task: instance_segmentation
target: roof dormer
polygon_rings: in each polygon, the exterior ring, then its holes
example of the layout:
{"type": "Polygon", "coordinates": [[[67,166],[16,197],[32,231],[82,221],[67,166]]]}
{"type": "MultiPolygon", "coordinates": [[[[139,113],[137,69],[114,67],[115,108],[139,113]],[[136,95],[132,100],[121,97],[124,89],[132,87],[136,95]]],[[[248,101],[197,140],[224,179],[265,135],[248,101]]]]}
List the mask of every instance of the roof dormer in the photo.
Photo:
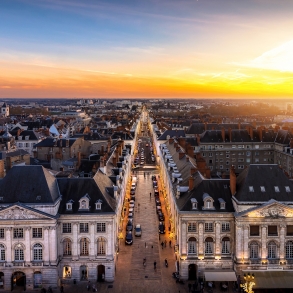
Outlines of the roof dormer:
{"type": "Polygon", "coordinates": [[[84,195],[79,201],[79,210],[89,210],[89,206],[90,198],[88,194],[84,195]]]}
{"type": "Polygon", "coordinates": [[[204,204],[203,208],[204,210],[209,209],[215,209],[214,206],[214,201],[213,199],[209,194],[205,193],[203,195],[203,200],[204,204]]]}
{"type": "Polygon", "coordinates": [[[66,209],[67,211],[71,211],[72,210],[73,202],[74,202],[72,199],[70,200],[66,203],[66,209]]]}
{"type": "Polygon", "coordinates": [[[197,206],[198,202],[197,202],[196,198],[191,198],[192,210],[197,210],[198,207],[197,206]]]}
{"type": "Polygon", "coordinates": [[[100,199],[98,200],[97,200],[95,204],[96,208],[96,210],[101,210],[102,202],[102,200],[100,199]]]}
{"type": "Polygon", "coordinates": [[[226,202],[221,198],[218,199],[220,204],[220,208],[221,210],[226,209],[226,202]]]}

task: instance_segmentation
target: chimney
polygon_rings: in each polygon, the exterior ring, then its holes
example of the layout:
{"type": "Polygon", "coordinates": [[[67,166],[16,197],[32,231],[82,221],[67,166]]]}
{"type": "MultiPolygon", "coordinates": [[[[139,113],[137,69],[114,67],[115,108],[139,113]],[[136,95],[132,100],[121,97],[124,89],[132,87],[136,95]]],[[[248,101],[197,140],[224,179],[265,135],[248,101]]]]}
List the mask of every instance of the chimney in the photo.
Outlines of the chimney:
{"type": "Polygon", "coordinates": [[[192,146],[188,146],[187,153],[189,156],[193,158],[194,156],[194,151],[192,146]]]}
{"type": "Polygon", "coordinates": [[[64,168],[62,167],[60,167],[60,171],[63,172],[64,170],[64,168]]]}
{"type": "Polygon", "coordinates": [[[196,136],[198,147],[200,144],[200,135],[198,134],[196,134],[196,136]]]}
{"type": "Polygon", "coordinates": [[[230,169],[230,188],[232,196],[236,193],[236,180],[235,167],[232,165],[230,169]]]}
{"type": "Polygon", "coordinates": [[[205,131],[207,131],[207,122],[204,123],[205,131]]]}
{"type": "Polygon", "coordinates": [[[174,140],[175,139],[171,138],[169,140],[169,144],[173,144],[174,140]]]}
{"type": "Polygon", "coordinates": [[[175,149],[176,148],[178,147],[178,143],[176,141],[174,144],[175,149]]]}
{"type": "Polygon", "coordinates": [[[101,153],[103,156],[104,152],[104,145],[102,145],[101,148],[101,153]]]}
{"type": "Polygon", "coordinates": [[[117,159],[115,155],[113,155],[112,162],[113,166],[116,167],[117,167],[117,159]]]}
{"type": "Polygon", "coordinates": [[[66,139],[66,147],[69,147],[69,139],[66,139]]]}
{"type": "Polygon", "coordinates": [[[103,168],[104,166],[104,157],[101,157],[100,160],[100,168],[103,168]]]}
{"type": "Polygon", "coordinates": [[[185,148],[186,143],[185,138],[180,137],[179,139],[178,137],[178,142],[181,147],[185,148]]]}
{"type": "Polygon", "coordinates": [[[178,145],[176,148],[176,152],[177,152],[181,149],[180,148],[178,145]]]}
{"type": "Polygon", "coordinates": [[[4,173],[4,160],[0,160],[0,178],[4,178],[5,174],[4,173]]]}
{"type": "Polygon", "coordinates": [[[226,179],[226,173],[224,172],[222,172],[222,177],[221,175],[222,179],[226,179]]]}
{"type": "Polygon", "coordinates": [[[189,177],[189,191],[191,191],[194,187],[194,179],[192,175],[189,177]]]}
{"type": "Polygon", "coordinates": [[[249,134],[252,141],[253,139],[253,129],[250,125],[249,130],[249,134]]]}
{"type": "Polygon", "coordinates": [[[198,170],[194,167],[192,167],[190,170],[190,175],[192,175],[198,170]]]}
{"type": "Polygon", "coordinates": [[[222,139],[224,143],[225,141],[225,128],[222,128],[221,131],[222,139]]]}
{"type": "Polygon", "coordinates": [[[231,143],[232,140],[232,130],[229,126],[228,133],[229,131],[229,139],[231,143]]]}
{"type": "Polygon", "coordinates": [[[242,123],[238,122],[238,127],[239,131],[241,128],[241,124],[242,123]]]}
{"type": "Polygon", "coordinates": [[[262,141],[263,135],[262,131],[262,127],[258,127],[259,136],[261,143],[262,141]]]}
{"type": "Polygon", "coordinates": [[[190,157],[186,156],[186,162],[189,162],[189,158],[190,157]]]}
{"type": "Polygon", "coordinates": [[[185,155],[185,153],[183,152],[179,152],[179,160],[181,160],[185,155]]]}
{"type": "Polygon", "coordinates": [[[78,162],[77,169],[80,167],[81,163],[81,152],[78,152],[77,155],[78,162]]]}
{"type": "Polygon", "coordinates": [[[253,127],[256,128],[256,121],[253,122],[253,127]]]}
{"type": "Polygon", "coordinates": [[[293,149],[293,138],[291,138],[290,143],[290,149],[293,149]]]}

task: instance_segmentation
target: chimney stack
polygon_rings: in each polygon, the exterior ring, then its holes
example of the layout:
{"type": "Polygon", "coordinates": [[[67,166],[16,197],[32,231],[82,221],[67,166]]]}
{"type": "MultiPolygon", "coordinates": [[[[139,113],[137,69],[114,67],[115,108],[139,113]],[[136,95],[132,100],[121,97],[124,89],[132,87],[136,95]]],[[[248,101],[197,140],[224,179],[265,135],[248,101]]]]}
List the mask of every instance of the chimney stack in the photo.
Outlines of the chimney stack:
{"type": "Polygon", "coordinates": [[[178,145],[176,148],[176,152],[177,152],[181,149],[180,148],[178,145]]]}
{"type": "Polygon", "coordinates": [[[222,139],[224,143],[225,141],[225,128],[222,128],[221,131],[222,139]]]}
{"type": "Polygon", "coordinates": [[[194,187],[194,179],[192,175],[189,177],[189,191],[191,191],[194,187]]]}
{"type": "Polygon", "coordinates": [[[175,149],[176,148],[178,147],[178,143],[176,141],[174,144],[175,149]]]}
{"type": "Polygon", "coordinates": [[[229,139],[231,143],[232,141],[232,130],[229,126],[228,133],[229,131],[229,139]]]}
{"type": "Polygon", "coordinates": [[[4,170],[4,160],[0,160],[0,178],[4,178],[5,175],[4,170]]]}
{"type": "Polygon", "coordinates": [[[185,153],[183,152],[179,152],[179,160],[181,160],[185,155],[185,153]]]}
{"type": "Polygon", "coordinates": [[[186,162],[189,162],[189,158],[190,157],[186,156],[186,162]]]}
{"type": "Polygon", "coordinates": [[[293,138],[291,138],[290,143],[290,148],[293,149],[293,138]]]}
{"type": "Polygon", "coordinates": [[[196,134],[196,136],[198,147],[200,144],[200,135],[198,134],[196,134]]]}
{"type": "Polygon", "coordinates": [[[230,169],[230,188],[232,196],[236,193],[236,180],[235,167],[232,165],[230,169]]]}
{"type": "Polygon", "coordinates": [[[171,138],[169,140],[169,144],[173,144],[174,140],[175,139],[171,138]]]}
{"type": "Polygon", "coordinates": [[[190,170],[190,175],[192,175],[198,170],[196,168],[192,167],[190,170]]]}
{"type": "Polygon", "coordinates": [[[66,147],[69,147],[69,139],[66,139],[66,147]]]}
{"type": "Polygon", "coordinates": [[[261,126],[259,127],[258,128],[259,136],[261,143],[263,138],[263,134],[262,130],[263,130],[261,126]]]}

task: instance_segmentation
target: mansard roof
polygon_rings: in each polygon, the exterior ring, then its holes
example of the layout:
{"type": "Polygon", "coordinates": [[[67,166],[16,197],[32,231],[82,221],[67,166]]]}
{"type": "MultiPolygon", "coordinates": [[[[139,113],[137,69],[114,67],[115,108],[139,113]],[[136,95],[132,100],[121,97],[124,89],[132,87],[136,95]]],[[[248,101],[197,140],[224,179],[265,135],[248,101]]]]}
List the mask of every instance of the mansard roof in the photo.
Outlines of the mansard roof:
{"type": "Polygon", "coordinates": [[[20,202],[28,204],[51,204],[55,202],[60,196],[58,188],[56,179],[51,173],[41,166],[14,166],[0,182],[0,197],[3,197],[3,203],[11,203],[20,202]]]}
{"type": "Polygon", "coordinates": [[[293,138],[293,134],[290,131],[286,130],[279,130],[275,139],[275,142],[281,144],[288,145],[290,143],[290,139],[293,138]]]}
{"type": "Polygon", "coordinates": [[[35,147],[54,147],[56,142],[56,147],[66,147],[66,142],[68,139],[69,143],[69,146],[72,146],[76,140],[75,138],[65,139],[59,139],[48,137],[35,145],[35,147]]]}
{"type": "Polygon", "coordinates": [[[185,131],[183,130],[165,130],[158,138],[158,140],[167,140],[168,138],[179,137],[185,137],[185,131]]]}
{"type": "Polygon", "coordinates": [[[236,193],[234,197],[237,201],[245,203],[249,202],[253,203],[266,202],[272,199],[282,202],[293,202],[293,182],[287,178],[282,169],[278,165],[274,164],[264,164],[260,165],[252,164],[241,172],[237,179],[236,189],[236,193]],[[291,190],[289,191],[285,191],[287,186],[291,190]],[[261,186],[265,187],[262,192],[261,186]],[[275,187],[278,187],[278,191],[276,191],[275,187]]]}
{"type": "Polygon", "coordinates": [[[111,213],[115,213],[115,200],[108,194],[100,189],[96,181],[92,178],[58,178],[58,183],[62,197],[58,212],[61,214],[90,214],[111,213]],[[79,209],[79,200],[86,194],[88,194],[90,198],[89,203],[89,207],[90,207],[88,211],[82,210],[81,212],[79,209]],[[71,211],[66,210],[66,204],[69,200],[73,200],[72,209],[71,211]],[[95,203],[100,199],[102,203],[101,210],[96,210],[95,203]]]}

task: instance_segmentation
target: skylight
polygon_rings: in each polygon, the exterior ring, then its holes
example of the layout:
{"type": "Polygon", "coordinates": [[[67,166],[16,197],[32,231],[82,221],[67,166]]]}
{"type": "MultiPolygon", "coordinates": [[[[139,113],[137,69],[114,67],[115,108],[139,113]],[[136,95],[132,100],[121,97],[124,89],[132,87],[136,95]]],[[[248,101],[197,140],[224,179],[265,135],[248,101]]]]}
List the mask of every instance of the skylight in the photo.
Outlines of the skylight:
{"type": "Polygon", "coordinates": [[[249,192],[254,192],[254,190],[253,186],[249,186],[249,192]]]}

